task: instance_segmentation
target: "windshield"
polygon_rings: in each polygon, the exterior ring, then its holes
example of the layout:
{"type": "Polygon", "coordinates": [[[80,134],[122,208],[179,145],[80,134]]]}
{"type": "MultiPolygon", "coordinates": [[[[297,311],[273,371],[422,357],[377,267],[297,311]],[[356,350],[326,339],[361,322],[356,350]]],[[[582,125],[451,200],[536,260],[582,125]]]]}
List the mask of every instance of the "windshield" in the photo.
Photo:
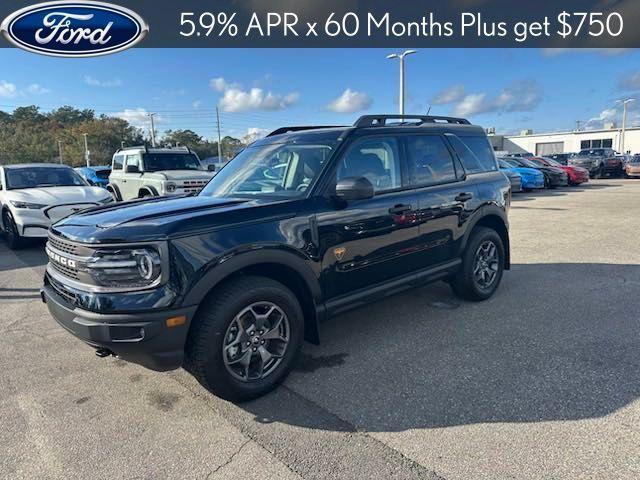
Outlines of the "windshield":
{"type": "Polygon", "coordinates": [[[635,156],[631,158],[630,163],[640,163],[640,155],[635,155],[635,156]]]}
{"type": "Polygon", "coordinates": [[[498,159],[498,161],[500,168],[504,169],[508,169],[513,168],[513,165],[509,164],[508,161],[507,161],[503,159],[498,159]]]}
{"type": "Polygon", "coordinates": [[[523,166],[531,168],[537,168],[545,165],[539,164],[538,164],[528,159],[519,159],[519,161],[523,166]]]}
{"type": "Polygon", "coordinates": [[[591,150],[581,150],[579,154],[577,155],[582,156],[604,156],[606,152],[602,149],[593,149],[591,150]]]}
{"type": "Polygon", "coordinates": [[[270,144],[253,147],[248,147],[240,153],[217,174],[200,193],[199,195],[217,197],[250,196],[276,196],[288,198],[301,197],[317,177],[322,167],[330,157],[333,150],[332,145],[324,144],[270,144]]]}
{"type": "Polygon", "coordinates": [[[538,160],[531,159],[523,160],[523,162],[530,164],[531,164],[535,167],[545,167],[546,165],[542,162],[538,160]]]}
{"type": "Polygon", "coordinates": [[[562,167],[562,164],[561,164],[555,160],[550,158],[546,158],[545,161],[550,165],[556,167],[562,167]]]}
{"type": "Polygon", "coordinates": [[[149,153],[143,155],[144,169],[147,172],[151,172],[173,170],[201,170],[201,166],[196,156],[192,154],[164,153],[149,153]]]}
{"type": "Polygon", "coordinates": [[[52,167],[31,167],[27,168],[9,168],[5,170],[7,189],[22,189],[48,187],[63,186],[86,186],[87,184],[76,172],[69,168],[59,167],[61,168],[52,167]]]}

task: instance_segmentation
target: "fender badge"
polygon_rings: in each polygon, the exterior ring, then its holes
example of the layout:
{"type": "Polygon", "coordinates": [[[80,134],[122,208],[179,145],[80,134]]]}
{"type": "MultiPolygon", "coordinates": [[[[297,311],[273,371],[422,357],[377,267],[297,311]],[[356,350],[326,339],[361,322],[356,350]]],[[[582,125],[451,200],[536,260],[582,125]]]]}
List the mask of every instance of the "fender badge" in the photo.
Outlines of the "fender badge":
{"type": "Polygon", "coordinates": [[[341,261],[344,256],[346,249],[347,248],[341,247],[334,249],[334,254],[337,260],[340,261],[341,261]]]}

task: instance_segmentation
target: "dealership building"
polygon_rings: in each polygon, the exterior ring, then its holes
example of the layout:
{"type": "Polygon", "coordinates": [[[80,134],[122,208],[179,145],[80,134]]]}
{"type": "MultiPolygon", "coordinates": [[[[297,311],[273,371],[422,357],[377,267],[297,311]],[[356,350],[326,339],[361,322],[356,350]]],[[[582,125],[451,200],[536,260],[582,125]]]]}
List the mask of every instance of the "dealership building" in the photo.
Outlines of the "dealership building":
{"type": "MultiPolygon", "coordinates": [[[[505,153],[513,153],[530,152],[540,156],[558,153],[578,152],[582,149],[593,148],[612,148],[622,153],[621,138],[621,130],[613,124],[608,124],[601,130],[584,130],[568,132],[537,134],[530,130],[523,131],[518,135],[496,135],[492,130],[488,130],[489,138],[496,152],[505,153]]],[[[633,154],[640,153],[640,127],[628,127],[625,132],[625,150],[633,154]]]]}

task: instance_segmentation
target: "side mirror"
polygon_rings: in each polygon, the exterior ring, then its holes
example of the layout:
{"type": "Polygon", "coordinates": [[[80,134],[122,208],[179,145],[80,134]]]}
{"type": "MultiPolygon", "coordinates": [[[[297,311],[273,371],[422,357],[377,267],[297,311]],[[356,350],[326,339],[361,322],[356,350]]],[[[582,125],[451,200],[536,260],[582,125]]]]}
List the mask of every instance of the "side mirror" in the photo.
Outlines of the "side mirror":
{"type": "Polygon", "coordinates": [[[215,172],[216,170],[216,166],[213,164],[209,164],[207,167],[207,171],[211,172],[215,172]]]}
{"type": "Polygon", "coordinates": [[[126,166],[126,173],[140,173],[139,167],[136,165],[130,165],[126,166]]]}
{"type": "Polygon", "coordinates": [[[335,193],[336,197],[346,201],[353,200],[360,200],[372,198],[374,195],[374,188],[371,182],[366,177],[348,177],[340,180],[336,185],[336,189],[335,193]]]}

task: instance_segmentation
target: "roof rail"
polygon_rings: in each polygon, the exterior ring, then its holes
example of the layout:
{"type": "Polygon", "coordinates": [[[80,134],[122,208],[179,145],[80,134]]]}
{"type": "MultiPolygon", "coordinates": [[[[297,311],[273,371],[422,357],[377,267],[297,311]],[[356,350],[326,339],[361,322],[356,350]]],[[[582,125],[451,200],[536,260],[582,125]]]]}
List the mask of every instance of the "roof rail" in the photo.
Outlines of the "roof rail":
{"type": "Polygon", "coordinates": [[[466,125],[470,125],[469,121],[463,118],[440,116],[405,115],[363,115],[354,124],[355,127],[360,127],[383,126],[387,125],[387,120],[394,119],[403,121],[406,120],[419,120],[418,124],[431,123],[444,123],[466,125]]]}
{"type": "Polygon", "coordinates": [[[265,136],[269,137],[285,133],[316,129],[330,128],[334,128],[338,126],[332,125],[323,125],[319,126],[298,126],[282,127],[277,129],[265,136]]]}

